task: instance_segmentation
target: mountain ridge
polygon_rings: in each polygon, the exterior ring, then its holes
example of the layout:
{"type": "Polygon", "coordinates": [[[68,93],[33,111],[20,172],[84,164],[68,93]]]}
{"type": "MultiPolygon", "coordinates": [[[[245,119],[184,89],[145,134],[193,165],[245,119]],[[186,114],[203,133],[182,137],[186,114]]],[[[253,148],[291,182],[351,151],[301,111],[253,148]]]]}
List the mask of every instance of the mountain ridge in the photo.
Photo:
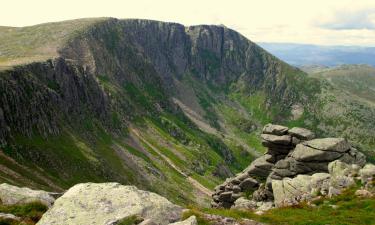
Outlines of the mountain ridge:
{"type": "MultiPolygon", "coordinates": [[[[9,68],[0,72],[0,116],[1,164],[8,172],[0,172],[0,180],[20,185],[25,184],[46,189],[63,189],[76,183],[88,181],[114,181],[127,184],[134,184],[165,196],[175,202],[186,204],[192,203],[207,204],[208,198],[190,183],[168,163],[168,159],[182,171],[207,188],[212,188],[223,180],[246,167],[253,158],[265,151],[257,137],[263,124],[274,121],[294,126],[302,124],[314,129],[330,130],[335,134],[345,134],[345,128],[330,123],[324,124],[330,118],[320,121],[322,114],[320,105],[332,106],[320,98],[330,86],[281,61],[235,31],[221,26],[197,26],[187,27],[174,23],[165,23],[157,21],[104,19],[81,32],[75,33],[77,29],[72,21],[60,27],[73,26],[74,38],[69,38],[58,50],[59,56],[39,62],[35,62],[9,68]],[[159,155],[152,149],[158,149],[164,156],[159,155]],[[189,115],[200,115],[192,119],[189,115]],[[138,137],[131,129],[139,133],[138,137]]],[[[371,146],[371,132],[360,143],[371,146]]],[[[48,39],[52,32],[47,24],[47,33],[42,37],[48,39]]],[[[34,53],[21,50],[21,54],[10,52],[11,56],[34,53]]],[[[353,118],[348,126],[359,121],[353,118]]],[[[37,38],[37,46],[44,41],[37,38]]],[[[0,46],[0,52],[4,52],[4,45],[0,46]]],[[[327,112],[335,111],[331,106],[327,112]]],[[[20,39],[27,40],[27,34],[20,39]]],[[[372,118],[367,113],[364,118],[372,118]]],[[[361,129],[365,126],[360,122],[361,129]]]]}

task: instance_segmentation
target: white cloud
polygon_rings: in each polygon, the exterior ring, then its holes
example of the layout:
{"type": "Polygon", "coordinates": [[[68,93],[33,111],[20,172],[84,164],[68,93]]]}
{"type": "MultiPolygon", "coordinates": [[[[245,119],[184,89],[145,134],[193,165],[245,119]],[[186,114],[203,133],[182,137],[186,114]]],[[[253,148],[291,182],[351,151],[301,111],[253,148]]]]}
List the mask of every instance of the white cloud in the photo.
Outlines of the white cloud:
{"type": "Polygon", "coordinates": [[[337,11],[334,16],[334,17],[328,20],[329,21],[319,22],[318,21],[317,26],[328,29],[339,30],[355,30],[370,29],[374,29],[375,27],[375,9],[371,8],[369,9],[364,9],[356,11],[337,11]]]}

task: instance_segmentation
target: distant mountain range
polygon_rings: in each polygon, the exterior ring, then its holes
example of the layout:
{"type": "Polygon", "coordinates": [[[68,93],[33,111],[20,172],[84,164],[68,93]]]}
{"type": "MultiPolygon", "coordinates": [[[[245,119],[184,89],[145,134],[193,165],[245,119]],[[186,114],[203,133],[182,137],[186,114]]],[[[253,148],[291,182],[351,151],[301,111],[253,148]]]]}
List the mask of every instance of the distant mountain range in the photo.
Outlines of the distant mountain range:
{"type": "Polygon", "coordinates": [[[370,65],[375,66],[375,47],[349,46],[324,46],[304,44],[278,43],[257,43],[262,47],[274,55],[290,64],[297,66],[304,65],[314,65],[335,66],[345,64],[366,64],[370,65]]]}

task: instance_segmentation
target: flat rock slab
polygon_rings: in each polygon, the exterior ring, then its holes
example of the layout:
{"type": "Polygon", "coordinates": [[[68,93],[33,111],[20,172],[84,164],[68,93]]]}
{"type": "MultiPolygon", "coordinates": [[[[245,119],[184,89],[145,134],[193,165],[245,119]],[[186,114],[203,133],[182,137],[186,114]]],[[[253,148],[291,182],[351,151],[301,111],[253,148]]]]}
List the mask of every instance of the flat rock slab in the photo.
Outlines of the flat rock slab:
{"type": "Polygon", "coordinates": [[[37,224],[42,225],[102,225],[115,224],[125,218],[136,215],[157,224],[163,225],[175,222],[180,219],[182,211],[181,207],[173,204],[165,198],[154,193],[140,190],[133,186],[126,186],[115,183],[85,183],[76,185],[69,189],[62,197],[58,198],[53,206],[45,213],[37,224]]]}
{"type": "Polygon", "coordinates": [[[337,159],[343,155],[344,154],[339,152],[333,151],[328,151],[316,149],[302,144],[298,144],[294,150],[290,155],[292,157],[298,161],[303,162],[310,162],[314,161],[319,162],[328,162],[333,161],[337,159]]]}
{"type": "Polygon", "coordinates": [[[270,134],[281,135],[286,134],[288,131],[288,127],[282,126],[280,125],[268,124],[264,126],[262,133],[266,134],[270,134]]]}
{"type": "Polygon", "coordinates": [[[342,153],[347,151],[350,150],[350,144],[343,138],[323,138],[321,139],[316,139],[305,142],[303,144],[312,148],[317,149],[324,151],[333,151],[342,153]]]}
{"type": "Polygon", "coordinates": [[[304,128],[294,127],[287,132],[292,136],[297,138],[301,140],[310,140],[314,138],[315,136],[315,134],[311,131],[307,129],[304,128]]]}
{"type": "Polygon", "coordinates": [[[266,134],[261,134],[261,138],[263,139],[263,146],[264,144],[267,148],[267,142],[278,145],[290,145],[292,140],[291,138],[292,137],[288,135],[276,136],[278,135],[266,134]]]}
{"type": "Polygon", "coordinates": [[[4,183],[0,185],[0,197],[2,204],[7,205],[11,205],[28,203],[35,202],[40,202],[44,204],[49,207],[51,207],[55,200],[55,198],[47,192],[45,191],[37,190],[33,190],[29,188],[23,187],[22,188],[11,185],[4,183]]]}

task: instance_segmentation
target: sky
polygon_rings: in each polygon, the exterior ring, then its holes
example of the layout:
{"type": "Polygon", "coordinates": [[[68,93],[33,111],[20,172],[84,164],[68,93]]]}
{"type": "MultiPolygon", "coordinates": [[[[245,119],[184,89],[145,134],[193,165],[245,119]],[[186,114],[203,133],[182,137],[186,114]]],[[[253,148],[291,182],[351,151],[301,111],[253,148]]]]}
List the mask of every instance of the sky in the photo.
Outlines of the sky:
{"type": "Polygon", "coordinates": [[[177,0],[66,0],[1,0],[0,26],[28,26],[41,23],[88,17],[139,18],[181,23],[185,25],[210,24],[223,25],[238,31],[251,40],[257,42],[273,42],[300,43],[324,45],[350,45],[375,46],[375,0],[189,0],[183,1],[177,0]]]}

